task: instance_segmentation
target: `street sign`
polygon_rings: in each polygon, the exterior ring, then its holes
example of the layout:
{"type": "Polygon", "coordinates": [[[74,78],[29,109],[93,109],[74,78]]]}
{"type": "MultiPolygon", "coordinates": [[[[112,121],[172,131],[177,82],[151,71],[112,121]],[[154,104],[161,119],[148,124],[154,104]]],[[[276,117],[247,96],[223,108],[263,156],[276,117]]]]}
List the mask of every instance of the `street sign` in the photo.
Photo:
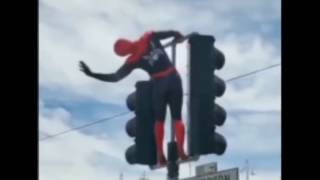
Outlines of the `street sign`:
{"type": "Polygon", "coordinates": [[[198,176],[189,178],[181,179],[184,180],[239,180],[239,169],[237,168],[231,168],[233,169],[229,169],[221,171],[215,173],[202,176],[198,176]]]}
{"type": "Polygon", "coordinates": [[[196,176],[202,176],[208,174],[216,173],[218,171],[217,164],[216,162],[211,162],[213,163],[204,164],[196,167],[196,176]]]}

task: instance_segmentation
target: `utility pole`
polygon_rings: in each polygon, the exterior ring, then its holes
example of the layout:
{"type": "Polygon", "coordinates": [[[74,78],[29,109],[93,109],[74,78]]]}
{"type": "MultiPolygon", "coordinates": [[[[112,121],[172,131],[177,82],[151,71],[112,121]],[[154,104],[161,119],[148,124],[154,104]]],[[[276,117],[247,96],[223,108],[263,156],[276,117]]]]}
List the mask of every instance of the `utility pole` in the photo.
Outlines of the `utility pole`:
{"type": "MultiPolygon", "coordinates": [[[[169,143],[168,144],[168,163],[167,167],[168,171],[168,177],[167,175],[168,180],[178,180],[179,174],[179,165],[177,162],[178,157],[177,156],[177,145],[175,141],[175,135],[174,122],[172,118],[171,119],[171,139],[169,143]]],[[[175,68],[176,62],[176,44],[173,44],[172,47],[172,63],[175,68]]]]}
{"type": "Polygon", "coordinates": [[[249,173],[250,169],[249,166],[249,162],[247,158],[246,163],[246,167],[245,165],[246,171],[246,180],[249,180],[249,173]]]}
{"type": "MultiPolygon", "coordinates": [[[[175,133],[174,122],[172,118],[171,119],[171,134],[170,141],[168,144],[168,159],[167,168],[168,172],[167,177],[168,180],[178,180],[179,176],[179,162],[178,164],[177,144],[175,141],[175,133]]],[[[177,43],[175,40],[164,45],[164,48],[171,46],[172,58],[172,63],[175,68],[176,66],[176,47],[177,43]]],[[[186,40],[187,39],[192,35],[196,34],[197,33],[192,33],[184,37],[182,41],[186,40]]]]}
{"type": "Polygon", "coordinates": [[[146,176],[145,170],[144,172],[143,170],[143,174],[142,177],[138,180],[149,180],[146,176]]]}
{"type": "Polygon", "coordinates": [[[250,160],[246,159],[245,167],[244,168],[246,172],[246,180],[249,180],[251,174],[252,177],[253,175],[254,177],[255,173],[251,167],[250,169],[249,161],[250,160]]]}

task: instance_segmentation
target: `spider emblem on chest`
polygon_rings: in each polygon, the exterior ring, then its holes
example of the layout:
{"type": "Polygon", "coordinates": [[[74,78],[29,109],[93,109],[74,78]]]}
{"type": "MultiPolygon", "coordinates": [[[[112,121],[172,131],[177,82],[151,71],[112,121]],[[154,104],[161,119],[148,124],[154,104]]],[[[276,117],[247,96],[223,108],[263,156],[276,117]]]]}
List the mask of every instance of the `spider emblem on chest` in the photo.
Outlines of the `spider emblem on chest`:
{"type": "Polygon", "coordinates": [[[143,56],[145,60],[147,60],[148,63],[152,66],[154,66],[155,62],[159,60],[161,55],[165,54],[164,53],[162,49],[158,48],[157,49],[153,43],[151,43],[152,50],[147,55],[143,56]]]}

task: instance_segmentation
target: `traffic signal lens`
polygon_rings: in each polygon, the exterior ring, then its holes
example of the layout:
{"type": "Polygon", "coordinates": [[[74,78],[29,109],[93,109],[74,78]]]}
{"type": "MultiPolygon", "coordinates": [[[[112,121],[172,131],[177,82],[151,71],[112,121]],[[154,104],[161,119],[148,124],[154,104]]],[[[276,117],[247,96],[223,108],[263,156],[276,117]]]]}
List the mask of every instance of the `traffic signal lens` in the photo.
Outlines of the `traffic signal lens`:
{"type": "Polygon", "coordinates": [[[219,77],[215,75],[214,76],[214,81],[213,79],[214,86],[213,86],[215,89],[215,95],[216,97],[220,97],[225,93],[226,89],[226,84],[224,80],[223,80],[219,77]]]}
{"type": "Polygon", "coordinates": [[[133,145],[131,146],[126,150],[125,157],[127,161],[129,164],[133,164],[137,163],[136,154],[136,147],[137,146],[133,145]]]}
{"type": "Polygon", "coordinates": [[[134,111],[136,107],[136,92],[134,92],[132,93],[128,96],[126,101],[128,109],[132,111],[134,111]]]}
{"type": "Polygon", "coordinates": [[[212,55],[215,61],[215,68],[219,70],[224,66],[225,62],[225,57],[223,53],[218,49],[215,46],[212,51],[212,55]]]}
{"type": "Polygon", "coordinates": [[[133,118],[127,122],[126,126],[126,130],[127,134],[131,137],[136,137],[136,119],[135,117],[133,118]]]}
{"type": "Polygon", "coordinates": [[[223,136],[216,132],[210,137],[210,147],[211,151],[218,155],[220,155],[224,154],[225,150],[226,150],[227,144],[226,140],[223,136]]]}
{"type": "Polygon", "coordinates": [[[225,123],[227,115],[227,114],[224,108],[217,104],[215,104],[214,107],[213,112],[213,116],[214,124],[220,126],[221,126],[225,123]]]}

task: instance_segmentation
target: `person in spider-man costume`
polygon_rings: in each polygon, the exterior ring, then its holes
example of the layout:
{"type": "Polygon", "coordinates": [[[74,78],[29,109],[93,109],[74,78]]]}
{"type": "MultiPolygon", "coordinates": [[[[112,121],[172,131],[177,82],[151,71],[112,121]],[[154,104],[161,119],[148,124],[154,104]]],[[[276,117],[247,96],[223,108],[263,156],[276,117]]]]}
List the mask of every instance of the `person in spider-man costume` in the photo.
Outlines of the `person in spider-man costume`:
{"type": "Polygon", "coordinates": [[[83,61],[80,61],[80,69],[87,75],[96,79],[109,82],[117,82],[125,77],[136,68],[140,68],[146,71],[150,76],[153,83],[153,104],[156,121],[155,126],[155,133],[157,149],[157,160],[159,165],[165,165],[167,161],[164,155],[163,149],[164,127],[164,123],[166,111],[166,105],[168,104],[170,108],[172,118],[174,121],[175,135],[177,142],[178,155],[181,160],[185,160],[187,157],[183,148],[184,144],[185,128],[181,117],[181,113],[183,97],[182,82],[179,74],[170,61],[169,58],[160,42],[160,40],[173,37],[176,42],[181,42],[183,35],[177,31],[160,31],[156,32],[150,31],[145,33],[141,38],[135,41],[131,41],[123,38],[117,40],[114,45],[114,50],[117,55],[122,56],[128,56],[124,64],[114,73],[109,74],[93,73],[90,69],[83,61]]]}

